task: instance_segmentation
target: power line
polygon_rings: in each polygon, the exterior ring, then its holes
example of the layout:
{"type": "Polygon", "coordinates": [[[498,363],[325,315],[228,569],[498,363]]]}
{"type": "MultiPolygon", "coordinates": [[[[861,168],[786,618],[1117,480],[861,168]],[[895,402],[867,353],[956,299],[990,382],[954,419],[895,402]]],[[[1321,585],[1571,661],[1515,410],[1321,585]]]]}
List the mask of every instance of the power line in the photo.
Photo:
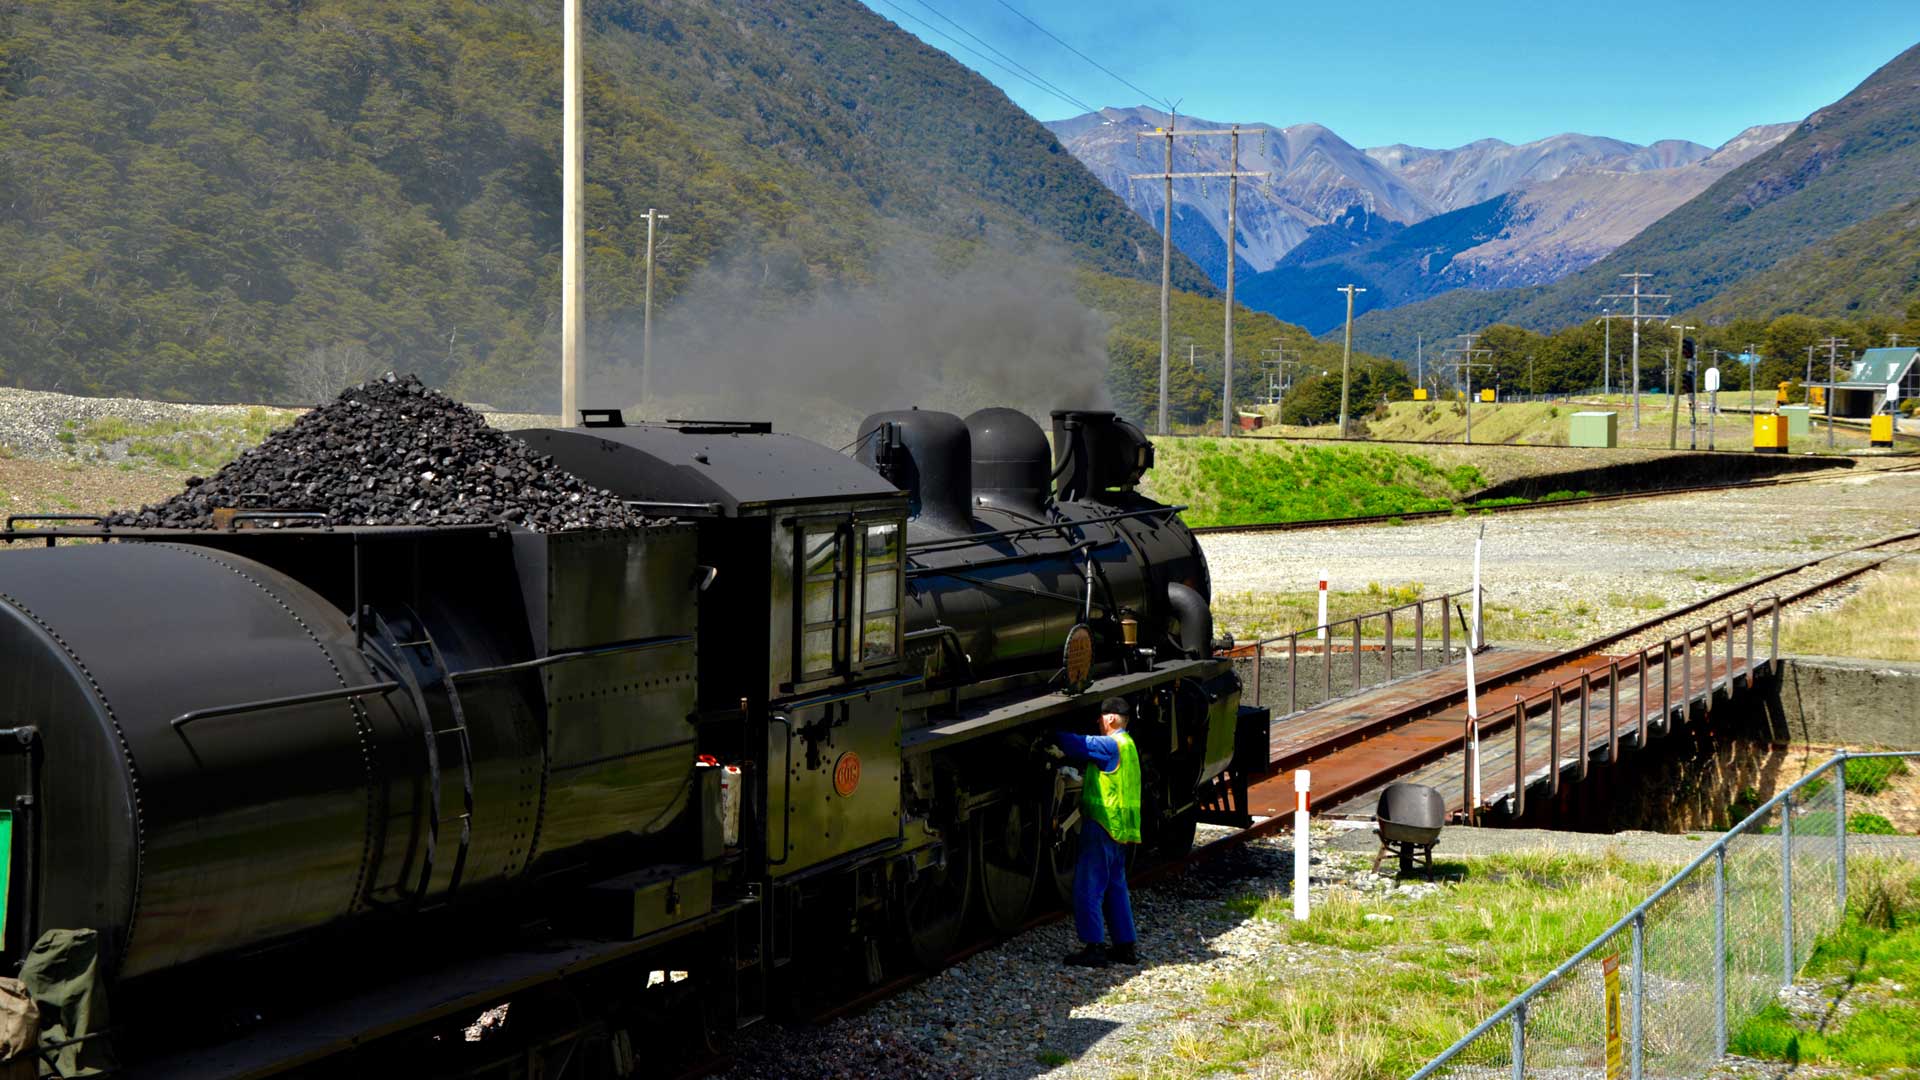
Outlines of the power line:
{"type": "Polygon", "coordinates": [[[901,17],[911,20],[931,33],[937,35],[960,49],[1045,93],[1058,97],[1073,107],[1088,111],[1096,111],[1084,103],[1041,85],[961,41],[952,34],[942,30],[923,19],[913,15],[890,0],[877,0],[898,12],[901,17]]]}
{"type": "Polygon", "coordinates": [[[1098,69],[1151,101],[1163,106],[1171,113],[1174,105],[1164,98],[1147,92],[1080,51],[1013,6],[1006,0],[997,0],[1001,5],[1054,41],[1098,69]]]}
{"type": "Polygon", "coordinates": [[[1045,87],[1063,100],[1074,101],[1089,112],[1097,111],[1066,92],[1020,63],[1004,52],[976,35],[936,8],[926,0],[915,0],[923,7],[968,37],[1045,87]]]}

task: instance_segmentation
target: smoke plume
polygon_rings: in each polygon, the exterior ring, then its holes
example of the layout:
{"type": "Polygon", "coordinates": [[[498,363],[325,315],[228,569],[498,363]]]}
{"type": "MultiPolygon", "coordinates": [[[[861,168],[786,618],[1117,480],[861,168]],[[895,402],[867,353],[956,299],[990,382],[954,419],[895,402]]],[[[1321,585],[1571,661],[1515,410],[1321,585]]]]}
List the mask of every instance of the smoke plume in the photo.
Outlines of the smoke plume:
{"type": "Polygon", "coordinates": [[[1108,320],[1075,297],[1070,266],[1031,261],[946,267],[923,250],[899,249],[879,260],[874,283],[779,303],[749,268],[708,273],[656,317],[650,400],[641,402],[639,334],[633,333],[590,387],[593,401],[623,401],[634,415],[772,420],[776,427],[838,446],[853,439],[859,419],[872,412],[915,405],[963,414],[990,404],[1017,407],[1043,420],[1051,409],[1105,407],[1108,320]]]}

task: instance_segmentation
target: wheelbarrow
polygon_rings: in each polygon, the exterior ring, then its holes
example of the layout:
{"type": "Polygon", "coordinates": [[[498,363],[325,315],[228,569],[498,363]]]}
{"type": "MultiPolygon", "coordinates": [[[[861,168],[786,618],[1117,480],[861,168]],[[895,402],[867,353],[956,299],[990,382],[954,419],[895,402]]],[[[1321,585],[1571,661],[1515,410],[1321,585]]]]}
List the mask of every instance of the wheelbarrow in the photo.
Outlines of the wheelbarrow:
{"type": "Polygon", "coordinates": [[[1422,857],[1425,870],[1430,874],[1432,867],[1432,851],[1439,838],[1446,814],[1444,799],[1434,787],[1397,781],[1385,787],[1377,807],[1375,821],[1381,845],[1372,864],[1375,873],[1390,849],[1398,855],[1400,873],[1404,875],[1413,872],[1416,852],[1422,857]]]}

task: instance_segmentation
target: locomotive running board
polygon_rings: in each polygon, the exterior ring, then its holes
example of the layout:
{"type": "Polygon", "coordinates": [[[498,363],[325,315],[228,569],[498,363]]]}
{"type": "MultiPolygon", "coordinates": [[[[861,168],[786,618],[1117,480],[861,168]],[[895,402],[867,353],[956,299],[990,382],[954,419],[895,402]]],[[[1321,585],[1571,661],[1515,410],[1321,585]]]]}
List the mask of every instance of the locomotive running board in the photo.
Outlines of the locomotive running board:
{"type": "Polygon", "coordinates": [[[1231,670],[1231,661],[1220,659],[1167,662],[1145,671],[1108,675],[1093,681],[1082,694],[1067,695],[1054,691],[1022,694],[1016,697],[990,697],[961,703],[958,716],[930,726],[902,732],[901,750],[903,758],[925,754],[1035,721],[1054,718],[1089,709],[1105,696],[1122,696],[1185,678],[1206,679],[1231,670]]]}

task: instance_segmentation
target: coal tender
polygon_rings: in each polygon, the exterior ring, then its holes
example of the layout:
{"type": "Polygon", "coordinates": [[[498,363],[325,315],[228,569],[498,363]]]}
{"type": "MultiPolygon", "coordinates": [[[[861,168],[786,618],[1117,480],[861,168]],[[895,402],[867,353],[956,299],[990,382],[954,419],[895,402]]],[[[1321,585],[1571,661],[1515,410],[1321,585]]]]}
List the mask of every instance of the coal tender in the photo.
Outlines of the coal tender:
{"type": "MultiPolygon", "coordinates": [[[[616,412],[589,413],[583,427],[518,432],[512,453],[539,463],[560,508],[597,500],[593,514],[506,517],[507,504],[460,510],[465,524],[352,525],[324,496],[353,486],[318,474],[240,506],[185,504],[198,528],[102,522],[7,523],[36,548],[0,554],[0,687],[11,844],[1,947],[15,965],[39,943],[99,972],[93,1026],[67,1011],[63,1050],[152,1075],[259,1075],[289,1070],[507,1076],[575,1060],[609,1076],[656,1069],[699,1030],[719,1032],[946,957],[969,936],[1010,930],[1070,884],[1077,806],[1072,780],[1035,751],[1047,731],[1086,723],[1103,696],[1128,696],[1146,769],[1148,847],[1178,852],[1199,819],[1236,820],[1235,788],[1264,761],[1265,715],[1242,707],[1230,665],[1212,657],[1205,560],[1176,513],[1133,490],[1153,452],[1137,428],[1106,412],[1055,413],[1053,446],[1024,414],[993,408],[966,418],[916,409],[870,417],[851,457],[755,423],[625,424],[616,412]]],[[[433,516],[418,473],[454,466],[476,484],[491,470],[483,437],[462,451],[402,425],[390,434],[419,452],[381,475],[410,495],[374,500],[377,513],[433,516]]],[[[464,424],[435,401],[419,415],[464,424]]],[[[351,430],[323,434],[357,455],[351,430]]]]}

